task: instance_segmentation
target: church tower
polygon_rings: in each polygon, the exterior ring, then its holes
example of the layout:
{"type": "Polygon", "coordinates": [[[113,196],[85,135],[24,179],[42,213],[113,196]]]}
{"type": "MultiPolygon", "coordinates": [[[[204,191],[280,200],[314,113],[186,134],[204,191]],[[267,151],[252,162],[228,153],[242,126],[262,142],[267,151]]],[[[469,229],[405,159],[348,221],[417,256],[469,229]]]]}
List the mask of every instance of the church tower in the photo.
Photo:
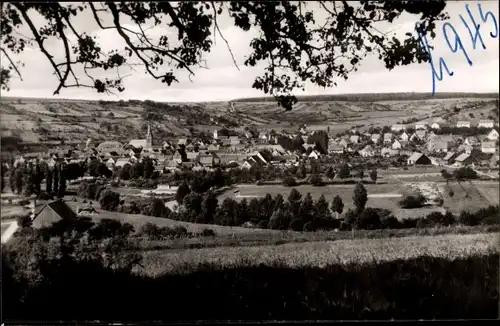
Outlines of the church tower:
{"type": "Polygon", "coordinates": [[[153,143],[153,138],[151,128],[149,122],[148,125],[146,139],[146,146],[148,149],[152,149],[153,143]]]}

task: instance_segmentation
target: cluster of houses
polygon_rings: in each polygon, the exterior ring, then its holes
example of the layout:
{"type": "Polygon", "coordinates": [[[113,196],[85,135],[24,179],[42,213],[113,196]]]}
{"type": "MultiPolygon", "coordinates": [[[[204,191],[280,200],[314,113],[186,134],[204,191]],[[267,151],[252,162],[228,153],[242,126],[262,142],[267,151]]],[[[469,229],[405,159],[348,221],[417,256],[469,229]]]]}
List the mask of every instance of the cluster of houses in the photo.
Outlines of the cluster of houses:
{"type": "MultiPolygon", "coordinates": [[[[114,141],[105,141],[99,144],[94,144],[89,140],[82,149],[75,149],[64,152],[57,152],[44,157],[37,153],[23,155],[14,162],[15,165],[22,164],[27,160],[45,160],[50,167],[60,161],[71,163],[89,159],[102,161],[111,169],[134,163],[146,157],[154,161],[156,170],[161,171],[183,169],[201,170],[210,169],[219,165],[236,166],[249,169],[253,166],[270,164],[295,165],[303,158],[318,159],[323,156],[316,148],[314,144],[307,144],[307,138],[315,132],[309,132],[304,126],[298,133],[304,140],[304,151],[294,153],[285,149],[277,143],[277,136],[282,135],[292,139],[298,136],[284,132],[262,132],[255,138],[248,132],[240,136],[222,136],[216,129],[210,142],[184,137],[179,137],[165,141],[161,144],[154,145],[152,130],[149,125],[145,139],[132,139],[127,145],[114,141]]],[[[432,164],[477,164],[478,153],[487,154],[495,165],[498,160],[498,144],[499,135],[493,120],[480,120],[478,127],[492,129],[485,135],[466,137],[455,135],[442,135],[434,132],[442,127],[437,121],[429,125],[425,123],[417,123],[410,129],[408,125],[397,124],[385,129],[389,132],[372,134],[362,133],[354,129],[344,136],[329,139],[327,155],[334,156],[338,154],[357,152],[363,157],[391,157],[403,155],[410,157],[407,164],[425,164],[427,157],[432,164]],[[432,158],[436,153],[447,153],[435,156],[441,157],[445,155],[444,159],[432,158]]],[[[458,121],[455,127],[470,128],[472,124],[468,121],[458,121]]]]}
{"type": "MultiPolygon", "coordinates": [[[[498,146],[499,132],[495,128],[494,120],[482,120],[478,123],[478,127],[491,129],[486,135],[465,137],[458,135],[444,135],[436,132],[442,127],[439,123],[435,122],[429,126],[427,123],[417,123],[411,128],[413,132],[409,133],[410,128],[402,124],[396,124],[390,127],[390,132],[369,134],[370,133],[361,133],[351,130],[351,134],[330,140],[328,152],[332,153],[357,152],[364,157],[372,157],[376,156],[389,157],[404,155],[412,157],[408,161],[409,165],[427,162],[425,158],[429,158],[430,164],[448,164],[467,165],[478,164],[479,158],[489,157],[495,166],[498,159],[498,146]],[[446,160],[432,158],[434,154],[445,153],[446,160]],[[415,159],[418,155],[422,159],[415,159]]],[[[457,121],[456,128],[470,128],[472,124],[468,121],[457,121]]]]}

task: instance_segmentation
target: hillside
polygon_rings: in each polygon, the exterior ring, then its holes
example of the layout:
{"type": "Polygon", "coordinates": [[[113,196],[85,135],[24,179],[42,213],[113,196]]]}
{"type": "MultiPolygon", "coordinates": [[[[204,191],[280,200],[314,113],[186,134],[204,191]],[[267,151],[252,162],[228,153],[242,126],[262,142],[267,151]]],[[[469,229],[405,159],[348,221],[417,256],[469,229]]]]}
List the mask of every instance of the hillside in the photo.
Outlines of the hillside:
{"type": "Polygon", "coordinates": [[[9,136],[24,142],[32,143],[59,140],[85,142],[89,137],[96,141],[109,140],[128,141],[135,138],[143,138],[146,130],[146,122],[151,122],[155,138],[160,139],[174,136],[189,135],[194,131],[202,131],[211,132],[217,128],[227,127],[240,130],[247,126],[255,126],[259,130],[296,130],[300,124],[306,123],[310,129],[329,129],[331,133],[345,130],[355,126],[365,129],[372,125],[378,126],[413,121],[431,119],[444,116],[452,121],[459,118],[473,121],[493,116],[492,111],[497,105],[497,94],[439,94],[435,97],[425,94],[407,93],[409,94],[364,94],[313,96],[299,97],[299,102],[292,111],[286,111],[268,98],[242,99],[229,102],[194,103],[161,103],[149,101],[103,101],[59,100],[28,98],[4,98],[0,99],[1,135],[4,138],[9,136]]]}

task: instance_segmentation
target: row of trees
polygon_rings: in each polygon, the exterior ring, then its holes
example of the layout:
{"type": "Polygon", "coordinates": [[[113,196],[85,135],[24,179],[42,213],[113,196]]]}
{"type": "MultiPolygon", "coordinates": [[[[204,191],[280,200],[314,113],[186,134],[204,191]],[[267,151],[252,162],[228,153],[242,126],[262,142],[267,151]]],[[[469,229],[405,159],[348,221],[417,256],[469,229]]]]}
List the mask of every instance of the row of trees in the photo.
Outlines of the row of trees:
{"type": "Polygon", "coordinates": [[[448,182],[450,180],[454,178],[458,181],[465,180],[477,179],[479,177],[476,171],[474,170],[470,167],[466,166],[455,170],[451,173],[444,169],[441,170],[441,174],[444,179],[448,182]]]}
{"type": "MultiPolygon", "coordinates": [[[[226,198],[219,207],[216,194],[211,191],[202,194],[194,191],[185,183],[179,187],[175,199],[182,204],[178,212],[172,212],[169,217],[173,219],[197,223],[211,223],[229,226],[240,226],[248,221],[261,228],[304,230],[313,230],[317,228],[337,228],[341,225],[338,218],[344,209],[344,204],[340,196],[335,196],[330,204],[322,194],[315,202],[309,192],[302,199],[302,194],[295,189],[292,189],[286,201],[280,193],[274,198],[269,194],[261,198],[254,198],[248,202],[245,198],[240,203],[231,198],[226,198]],[[332,212],[336,214],[336,218],[332,217],[332,212]]],[[[364,185],[360,183],[355,186],[353,197],[354,205],[359,213],[363,211],[367,201],[367,193],[364,185]]]]}
{"type": "Polygon", "coordinates": [[[10,171],[10,179],[9,181],[12,193],[21,194],[27,197],[34,195],[38,196],[42,195],[41,186],[42,183],[45,179],[45,193],[49,196],[56,196],[60,198],[64,197],[66,190],[66,183],[69,175],[71,175],[71,171],[67,164],[57,164],[53,167],[49,167],[48,165],[30,163],[23,166],[19,166],[10,171]]]}

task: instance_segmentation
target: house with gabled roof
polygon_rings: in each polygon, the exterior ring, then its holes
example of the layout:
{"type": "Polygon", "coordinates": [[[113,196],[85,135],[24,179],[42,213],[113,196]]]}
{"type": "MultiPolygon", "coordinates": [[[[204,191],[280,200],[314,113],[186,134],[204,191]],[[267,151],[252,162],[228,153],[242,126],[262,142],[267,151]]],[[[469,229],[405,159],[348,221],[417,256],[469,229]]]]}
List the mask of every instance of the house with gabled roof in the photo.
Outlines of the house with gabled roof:
{"type": "Polygon", "coordinates": [[[392,133],[385,133],[384,135],[383,142],[386,143],[391,143],[392,141],[392,137],[393,137],[392,133]]]}
{"type": "Polygon", "coordinates": [[[415,129],[418,130],[423,130],[427,129],[427,123],[423,122],[420,122],[415,124],[415,129]]]}
{"type": "Polygon", "coordinates": [[[475,158],[471,155],[467,153],[462,153],[456,158],[454,164],[452,164],[459,167],[470,166],[474,166],[475,160],[475,158]]]}
{"type": "Polygon", "coordinates": [[[423,153],[415,152],[408,158],[407,163],[409,165],[430,165],[432,164],[431,159],[424,154],[423,153]]]}
{"type": "Polygon", "coordinates": [[[456,127],[459,128],[470,128],[471,126],[471,125],[470,121],[460,120],[458,122],[457,120],[456,127]]]}
{"type": "Polygon", "coordinates": [[[207,148],[207,150],[211,152],[214,151],[218,151],[220,148],[220,146],[215,144],[210,144],[207,148]]]}
{"type": "Polygon", "coordinates": [[[393,131],[397,132],[403,130],[407,129],[405,128],[407,127],[403,124],[395,124],[391,126],[391,131],[393,131]]]}
{"type": "Polygon", "coordinates": [[[318,159],[320,157],[320,153],[318,151],[314,150],[308,155],[309,160],[310,159],[318,159]]]}
{"type": "Polygon", "coordinates": [[[357,144],[358,144],[360,140],[360,136],[358,135],[351,135],[350,138],[349,138],[352,143],[357,144]]]}
{"type": "Polygon", "coordinates": [[[431,125],[431,129],[438,130],[436,129],[440,129],[440,125],[436,122],[435,122],[431,125]]]}
{"type": "Polygon", "coordinates": [[[477,138],[473,136],[469,136],[468,138],[467,136],[464,142],[464,144],[472,146],[474,146],[478,144],[478,140],[477,138]]]}
{"type": "Polygon", "coordinates": [[[341,146],[337,144],[330,144],[328,147],[328,152],[331,153],[340,154],[344,152],[344,148],[341,146]]]}
{"type": "Polygon", "coordinates": [[[430,141],[428,144],[428,150],[432,152],[438,152],[436,153],[443,152],[447,152],[448,150],[449,144],[447,141],[438,139],[435,141],[430,141]]]}
{"type": "Polygon", "coordinates": [[[458,154],[455,152],[448,152],[444,158],[443,157],[443,162],[446,164],[450,165],[454,163],[456,157],[458,157],[458,154]]]}
{"type": "Polygon", "coordinates": [[[37,212],[32,220],[32,227],[38,229],[44,227],[49,227],[54,223],[60,221],[64,219],[75,219],[77,215],[62,199],[50,202],[45,205],[37,212]]]}
{"type": "Polygon", "coordinates": [[[363,148],[363,149],[359,151],[359,154],[363,157],[371,157],[375,155],[375,152],[372,146],[368,145],[363,148]]]}
{"type": "Polygon", "coordinates": [[[386,147],[381,149],[381,156],[387,157],[391,157],[395,156],[399,154],[399,150],[386,147]]]}
{"type": "Polygon", "coordinates": [[[488,133],[487,138],[488,139],[494,141],[499,139],[499,134],[497,130],[493,129],[488,133]]]}
{"type": "Polygon", "coordinates": [[[489,120],[480,120],[477,127],[480,128],[493,128],[494,126],[494,122],[495,121],[487,119],[489,120]]]}
{"type": "Polygon", "coordinates": [[[395,150],[398,150],[402,148],[402,146],[400,142],[401,141],[395,140],[392,145],[391,148],[395,150]]]}
{"type": "Polygon", "coordinates": [[[347,138],[343,138],[339,141],[338,145],[342,146],[343,148],[347,148],[350,144],[350,140],[347,138]]]}
{"type": "Polygon", "coordinates": [[[415,133],[418,137],[419,139],[424,140],[425,140],[426,134],[426,130],[425,130],[419,129],[421,130],[416,130],[415,133]]]}
{"type": "Polygon", "coordinates": [[[379,134],[373,134],[369,137],[371,137],[372,142],[377,143],[381,137],[381,135],[379,134]]]}
{"type": "Polygon", "coordinates": [[[239,136],[230,136],[229,138],[231,146],[232,145],[236,145],[240,144],[240,140],[239,136]]]}
{"type": "Polygon", "coordinates": [[[199,156],[197,161],[205,167],[208,168],[212,168],[220,165],[220,159],[217,155],[213,154],[214,155],[201,155],[199,156]]]}
{"type": "Polygon", "coordinates": [[[305,143],[302,145],[303,147],[306,151],[310,148],[312,148],[314,151],[315,145],[316,144],[309,144],[305,143]]]}
{"type": "Polygon", "coordinates": [[[405,132],[403,132],[400,136],[400,140],[407,141],[409,140],[409,135],[405,132]]]}
{"type": "Polygon", "coordinates": [[[483,141],[481,144],[481,152],[486,153],[494,153],[497,151],[497,147],[495,143],[496,142],[490,141],[483,141]]]}
{"type": "Polygon", "coordinates": [[[187,160],[194,161],[199,156],[199,152],[186,152],[186,156],[187,160]]]}

